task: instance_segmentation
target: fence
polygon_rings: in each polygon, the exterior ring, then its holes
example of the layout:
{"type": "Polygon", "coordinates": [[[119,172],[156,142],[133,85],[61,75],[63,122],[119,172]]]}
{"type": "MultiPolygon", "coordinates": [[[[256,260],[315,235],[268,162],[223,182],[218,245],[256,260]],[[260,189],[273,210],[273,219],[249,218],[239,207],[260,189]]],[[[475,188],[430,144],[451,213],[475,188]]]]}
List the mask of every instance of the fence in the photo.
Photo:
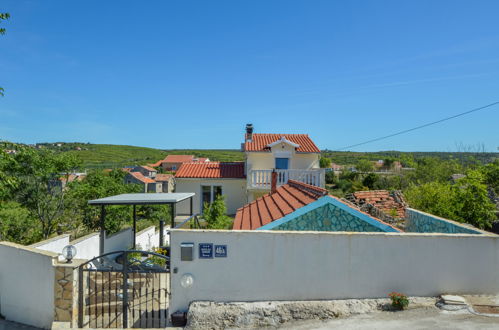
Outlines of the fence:
{"type": "Polygon", "coordinates": [[[482,234],[356,233],[332,232],[223,231],[189,230],[176,229],[171,231],[171,290],[170,313],[187,310],[190,302],[202,300],[221,301],[308,300],[386,297],[389,292],[396,291],[415,296],[433,296],[445,293],[463,294],[467,293],[484,294],[494,294],[499,292],[499,236],[482,234]],[[180,243],[194,243],[194,257],[192,261],[180,261],[180,243]],[[192,287],[182,287],[181,280],[192,276],[192,287]]]}

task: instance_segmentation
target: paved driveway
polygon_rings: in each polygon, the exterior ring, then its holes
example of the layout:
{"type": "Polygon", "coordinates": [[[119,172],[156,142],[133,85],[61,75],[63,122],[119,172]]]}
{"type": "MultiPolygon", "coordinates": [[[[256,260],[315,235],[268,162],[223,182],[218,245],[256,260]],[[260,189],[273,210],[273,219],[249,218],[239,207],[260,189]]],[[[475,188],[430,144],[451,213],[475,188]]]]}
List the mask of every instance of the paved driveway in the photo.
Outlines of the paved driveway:
{"type": "Polygon", "coordinates": [[[436,308],[421,308],[402,312],[377,312],[321,322],[322,321],[310,321],[298,322],[286,325],[285,329],[301,330],[316,329],[314,330],[333,329],[343,329],[347,330],[354,329],[441,329],[457,330],[478,329],[499,329],[499,317],[490,317],[474,315],[466,311],[458,311],[454,312],[442,311],[436,308]]]}
{"type": "Polygon", "coordinates": [[[41,329],[18,323],[14,322],[7,321],[3,319],[0,319],[0,330],[41,330],[41,329]]]}

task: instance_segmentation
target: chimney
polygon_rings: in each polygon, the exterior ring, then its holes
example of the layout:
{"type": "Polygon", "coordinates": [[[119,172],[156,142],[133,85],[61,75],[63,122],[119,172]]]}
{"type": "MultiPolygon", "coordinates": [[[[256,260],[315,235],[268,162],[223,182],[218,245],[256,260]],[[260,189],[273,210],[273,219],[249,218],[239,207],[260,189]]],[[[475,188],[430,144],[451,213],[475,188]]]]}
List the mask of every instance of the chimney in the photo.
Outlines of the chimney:
{"type": "Polygon", "coordinates": [[[277,186],[277,172],[273,168],[271,175],[271,193],[272,193],[276,192],[277,186]]]}
{"type": "Polygon", "coordinates": [[[247,141],[251,142],[252,140],[253,129],[253,125],[250,123],[248,124],[246,124],[246,137],[245,141],[247,141]]]}

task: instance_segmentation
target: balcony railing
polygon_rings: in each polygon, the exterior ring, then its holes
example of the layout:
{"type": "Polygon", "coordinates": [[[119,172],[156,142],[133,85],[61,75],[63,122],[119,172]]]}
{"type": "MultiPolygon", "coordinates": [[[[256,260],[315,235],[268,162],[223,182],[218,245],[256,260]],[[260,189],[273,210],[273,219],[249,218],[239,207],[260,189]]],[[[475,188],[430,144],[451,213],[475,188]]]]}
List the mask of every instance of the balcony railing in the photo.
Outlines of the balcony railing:
{"type": "MultiPolygon", "coordinates": [[[[299,169],[289,169],[287,170],[275,170],[277,173],[277,186],[285,184],[290,180],[294,180],[320,187],[324,187],[324,170],[322,169],[303,170],[299,169]]],[[[271,182],[272,170],[250,170],[248,174],[248,188],[253,189],[259,189],[266,190],[271,189],[271,182]]]]}

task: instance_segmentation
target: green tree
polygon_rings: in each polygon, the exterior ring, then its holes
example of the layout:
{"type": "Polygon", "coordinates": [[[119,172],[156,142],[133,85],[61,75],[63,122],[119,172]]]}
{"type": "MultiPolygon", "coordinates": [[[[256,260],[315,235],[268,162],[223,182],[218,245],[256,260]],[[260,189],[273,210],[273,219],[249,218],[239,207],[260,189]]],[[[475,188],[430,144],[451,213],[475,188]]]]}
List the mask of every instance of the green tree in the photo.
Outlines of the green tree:
{"type": "MultiPolygon", "coordinates": [[[[0,13],[0,23],[4,20],[8,20],[10,18],[10,14],[8,13],[0,13]]],[[[4,35],[6,31],[6,29],[4,28],[0,28],[0,35],[4,35]]],[[[0,89],[0,96],[4,96],[4,90],[1,86],[0,89]]]]}
{"type": "Polygon", "coordinates": [[[362,181],[363,186],[365,186],[369,188],[370,190],[374,189],[379,179],[379,177],[377,174],[373,173],[370,173],[366,175],[362,181]]]}
{"type": "Polygon", "coordinates": [[[320,160],[320,168],[330,168],[331,166],[331,159],[326,157],[321,157],[320,160]]]}
{"type": "Polygon", "coordinates": [[[65,205],[65,201],[66,189],[62,189],[61,183],[61,179],[68,180],[69,175],[79,167],[79,161],[73,156],[66,154],[56,154],[52,152],[44,151],[37,151],[31,148],[20,148],[15,155],[2,164],[4,173],[13,179],[11,192],[15,197],[15,199],[28,209],[34,217],[38,219],[40,223],[43,238],[47,238],[58,229],[65,205]]]}
{"type": "MultiPolygon", "coordinates": [[[[68,198],[76,211],[75,217],[82,223],[86,230],[100,230],[100,208],[88,204],[89,200],[97,199],[125,193],[136,193],[142,191],[142,187],[138,185],[124,183],[124,172],[118,169],[107,173],[101,170],[96,170],[89,172],[86,178],[81,181],[76,181],[70,184],[70,189],[68,193],[68,198]]],[[[132,210],[130,206],[106,206],[105,226],[108,233],[113,233],[119,231],[125,223],[129,221],[132,217],[132,210]]]]}
{"type": "Polygon", "coordinates": [[[488,196],[484,175],[479,170],[471,170],[466,173],[466,177],[459,179],[454,186],[456,202],[458,209],[458,215],[467,222],[479,228],[484,229],[491,228],[492,222],[495,218],[495,205],[490,200],[488,196]]]}
{"type": "Polygon", "coordinates": [[[374,165],[371,161],[364,159],[362,159],[357,162],[356,167],[357,170],[364,173],[374,171],[374,165]]]}
{"type": "Polygon", "coordinates": [[[207,229],[228,229],[231,224],[231,218],[226,215],[227,211],[225,203],[224,196],[222,195],[218,195],[215,200],[211,203],[205,203],[204,206],[203,218],[207,223],[207,229]]]}
{"type": "Polygon", "coordinates": [[[42,237],[39,224],[35,218],[30,214],[29,210],[24,207],[20,204],[16,202],[4,202],[0,204],[0,241],[4,240],[14,242],[20,244],[31,244],[37,241],[42,237]]]}
{"type": "Polygon", "coordinates": [[[495,217],[494,213],[495,207],[488,198],[487,191],[483,176],[478,170],[470,170],[464,178],[460,179],[453,185],[448,182],[431,182],[418,186],[414,185],[403,193],[411,206],[429,213],[456,221],[468,223],[482,229],[487,229],[491,227],[492,221],[495,217]]]}

